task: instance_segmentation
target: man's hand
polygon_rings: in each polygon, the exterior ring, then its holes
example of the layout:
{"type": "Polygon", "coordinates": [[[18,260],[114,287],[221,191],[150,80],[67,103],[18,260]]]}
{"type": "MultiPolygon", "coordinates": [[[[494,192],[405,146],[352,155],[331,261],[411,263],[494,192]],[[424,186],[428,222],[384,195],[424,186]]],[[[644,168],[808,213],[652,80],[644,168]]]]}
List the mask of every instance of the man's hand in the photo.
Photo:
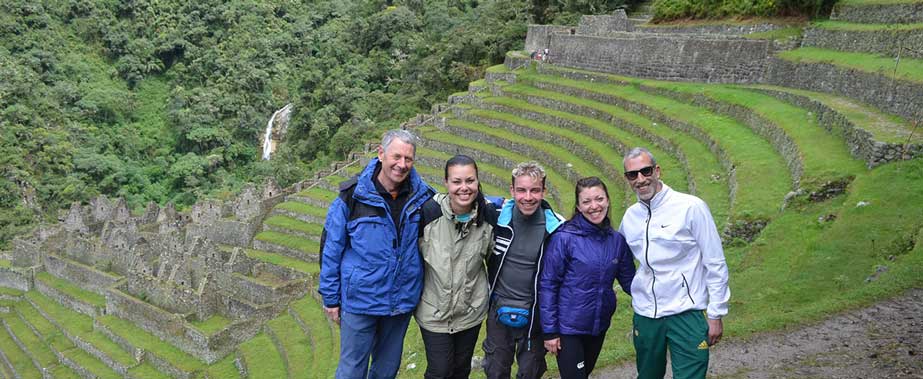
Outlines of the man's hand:
{"type": "Polygon", "coordinates": [[[708,343],[710,346],[715,345],[719,342],[722,336],[723,332],[723,324],[721,319],[707,319],[708,327],[708,343]]]}
{"type": "Polygon", "coordinates": [[[544,341],[544,346],[547,351],[556,356],[561,349],[561,345],[560,338],[555,338],[553,339],[544,341]]]}
{"type": "Polygon", "coordinates": [[[334,322],[338,325],[340,324],[340,307],[335,307],[327,308],[329,307],[324,307],[324,311],[328,319],[329,319],[334,322]]]}

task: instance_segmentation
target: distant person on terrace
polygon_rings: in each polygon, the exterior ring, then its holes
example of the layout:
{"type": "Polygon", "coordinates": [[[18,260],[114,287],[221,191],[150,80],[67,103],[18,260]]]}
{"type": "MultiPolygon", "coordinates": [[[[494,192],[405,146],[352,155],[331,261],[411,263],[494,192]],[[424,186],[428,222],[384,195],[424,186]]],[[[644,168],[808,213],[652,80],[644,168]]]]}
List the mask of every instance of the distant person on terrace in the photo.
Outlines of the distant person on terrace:
{"type": "Polygon", "coordinates": [[[608,214],[610,206],[606,185],[597,177],[589,177],[578,180],[575,191],[576,203],[573,217],[551,235],[547,251],[543,259],[539,293],[539,299],[545,348],[557,358],[561,379],[586,379],[594,368],[616,307],[616,296],[613,286],[616,278],[624,291],[630,294],[632,280],[635,274],[635,267],[631,251],[622,235],[611,228],[608,214]]]}
{"type": "Polygon", "coordinates": [[[433,191],[413,169],[417,137],[404,130],[391,130],[384,134],[378,154],[358,176],[341,184],[339,196],[332,203],[327,214],[321,245],[321,266],[319,290],[327,317],[340,325],[341,348],[336,377],[342,379],[365,378],[394,378],[400,366],[404,338],[411,316],[420,298],[422,287],[422,265],[418,245],[420,210],[423,203],[433,195],[433,191]]]}
{"type": "Polygon", "coordinates": [[[666,353],[669,347],[674,378],[705,378],[708,366],[709,348],[719,342],[723,333],[722,317],[727,314],[730,295],[728,284],[728,270],[718,232],[708,207],[700,198],[673,190],[661,181],[661,168],[649,150],[642,148],[633,148],[623,158],[624,176],[640,200],[626,210],[619,230],[625,237],[640,266],[631,286],[633,317],[633,335],[639,379],[663,378],[666,370],[666,353]]]}

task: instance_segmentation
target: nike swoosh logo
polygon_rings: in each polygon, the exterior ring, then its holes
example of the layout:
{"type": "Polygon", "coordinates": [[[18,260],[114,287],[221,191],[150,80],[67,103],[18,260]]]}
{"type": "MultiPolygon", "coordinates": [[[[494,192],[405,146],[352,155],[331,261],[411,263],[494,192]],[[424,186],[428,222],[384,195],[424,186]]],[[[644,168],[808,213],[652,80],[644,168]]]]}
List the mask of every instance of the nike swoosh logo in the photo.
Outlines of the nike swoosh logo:
{"type": "Polygon", "coordinates": [[[662,223],[661,228],[665,228],[669,226],[669,224],[665,225],[663,225],[662,223]]]}

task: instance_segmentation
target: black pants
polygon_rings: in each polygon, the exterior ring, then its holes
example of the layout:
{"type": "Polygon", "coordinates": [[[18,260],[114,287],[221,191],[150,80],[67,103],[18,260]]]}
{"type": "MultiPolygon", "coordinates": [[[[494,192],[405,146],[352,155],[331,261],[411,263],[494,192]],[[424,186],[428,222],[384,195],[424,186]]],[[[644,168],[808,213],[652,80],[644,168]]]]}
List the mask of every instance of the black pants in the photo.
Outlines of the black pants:
{"type": "Polygon", "coordinates": [[[557,360],[560,373],[562,379],[583,379],[587,378],[594,368],[603,345],[605,337],[605,333],[598,336],[584,335],[561,335],[561,349],[557,356],[557,360]]]}
{"type": "Polygon", "coordinates": [[[430,379],[455,379],[468,378],[471,370],[472,355],[479,335],[481,323],[472,328],[452,334],[432,332],[420,327],[426,353],[427,365],[423,378],[430,379]]]}
{"type": "MultiPolygon", "coordinates": [[[[487,334],[482,346],[485,354],[483,365],[487,379],[507,379],[511,377],[511,369],[514,359],[518,364],[517,379],[540,379],[547,369],[545,359],[546,351],[539,330],[533,332],[538,335],[528,338],[529,326],[521,328],[514,328],[503,325],[497,321],[496,311],[497,305],[492,305],[487,318],[487,334]]],[[[535,328],[540,328],[540,323],[536,317],[535,328]]]]}

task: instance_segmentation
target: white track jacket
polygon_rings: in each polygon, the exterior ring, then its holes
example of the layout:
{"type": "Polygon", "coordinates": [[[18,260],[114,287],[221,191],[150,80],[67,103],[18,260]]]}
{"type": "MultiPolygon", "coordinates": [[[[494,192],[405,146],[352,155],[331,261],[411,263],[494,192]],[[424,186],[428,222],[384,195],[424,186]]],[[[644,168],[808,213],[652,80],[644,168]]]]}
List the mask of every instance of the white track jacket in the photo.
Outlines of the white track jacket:
{"type": "Polygon", "coordinates": [[[720,239],[710,211],[704,201],[694,196],[674,191],[664,183],[662,190],[651,199],[650,206],[640,201],[627,209],[618,230],[625,236],[635,258],[641,263],[631,286],[632,304],[635,313],[648,318],[659,318],[677,314],[690,310],[707,310],[707,318],[718,319],[727,314],[730,291],[728,287],[728,270],[720,239]]]}

